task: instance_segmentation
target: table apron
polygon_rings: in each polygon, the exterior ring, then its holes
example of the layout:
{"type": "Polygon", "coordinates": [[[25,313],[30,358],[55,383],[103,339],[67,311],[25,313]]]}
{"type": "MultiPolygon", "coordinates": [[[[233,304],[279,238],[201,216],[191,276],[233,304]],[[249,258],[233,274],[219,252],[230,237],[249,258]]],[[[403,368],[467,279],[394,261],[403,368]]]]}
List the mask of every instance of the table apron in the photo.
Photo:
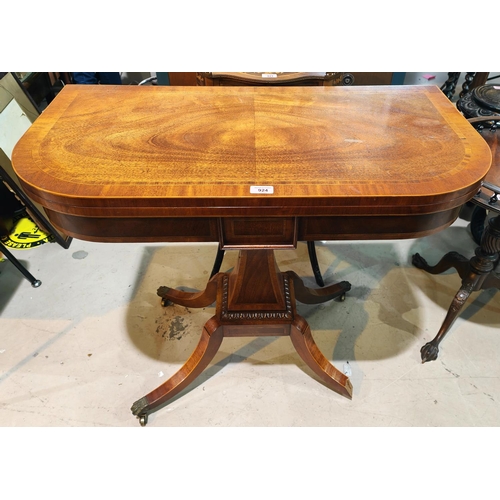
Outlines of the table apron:
{"type": "Polygon", "coordinates": [[[47,209],[47,213],[54,226],[70,236],[79,239],[98,242],[220,242],[223,248],[232,249],[264,248],[275,249],[296,247],[296,241],[397,239],[414,238],[428,235],[446,228],[457,219],[461,206],[441,212],[429,214],[355,216],[346,215],[295,217],[167,217],[82,217],[55,212],[47,209]]]}

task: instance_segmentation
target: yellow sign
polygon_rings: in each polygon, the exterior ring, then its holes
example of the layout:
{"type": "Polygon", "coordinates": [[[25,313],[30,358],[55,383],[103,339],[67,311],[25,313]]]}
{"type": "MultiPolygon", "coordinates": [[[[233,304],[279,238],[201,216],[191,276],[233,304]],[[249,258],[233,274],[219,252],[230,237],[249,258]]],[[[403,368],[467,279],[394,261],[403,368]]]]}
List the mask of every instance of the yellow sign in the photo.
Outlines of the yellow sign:
{"type": "Polygon", "coordinates": [[[23,214],[15,223],[9,235],[2,237],[2,242],[6,247],[19,250],[28,249],[35,247],[54,240],[53,235],[44,233],[32,220],[28,218],[26,214],[23,214]]]}

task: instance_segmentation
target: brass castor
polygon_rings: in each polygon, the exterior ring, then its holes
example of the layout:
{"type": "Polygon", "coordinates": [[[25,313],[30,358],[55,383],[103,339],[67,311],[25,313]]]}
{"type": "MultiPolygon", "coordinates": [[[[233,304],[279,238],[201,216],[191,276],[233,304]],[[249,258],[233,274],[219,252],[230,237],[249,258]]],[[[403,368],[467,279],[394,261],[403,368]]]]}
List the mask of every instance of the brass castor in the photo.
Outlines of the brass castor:
{"type": "Polygon", "coordinates": [[[139,418],[139,422],[141,426],[142,427],[146,426],[146,425],[148,421],[148,416],[147,414],[143,414],[138,417],[139,418]]]}

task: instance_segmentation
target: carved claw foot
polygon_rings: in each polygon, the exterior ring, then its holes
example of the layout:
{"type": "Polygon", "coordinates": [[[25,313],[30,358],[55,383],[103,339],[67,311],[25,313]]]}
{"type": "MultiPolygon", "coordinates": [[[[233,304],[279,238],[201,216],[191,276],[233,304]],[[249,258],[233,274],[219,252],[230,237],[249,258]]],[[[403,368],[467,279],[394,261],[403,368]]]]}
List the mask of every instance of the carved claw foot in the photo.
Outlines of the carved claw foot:
{"type": "Polygon", "coordinates": [[[419,269],[424,269],[428,266],[427,262],[419,253],[415,253],[412,257],[412,264],[419,269]]]}
{"type": "Polygon", "coordinates": [[[445,254],[437,264],[431,267],[421,255],[417,253],[412,256],[412,263],[416,268],[421,269],[431,274],[440,274],[452,268],[455,268],[463,279],[468,273],[469,269],[469,260],[457,252],[452,251],[445,254]]]}
{"type": "Polygon", "coordinates": [[[132,406],[131,410],[134,415],[138,417],[140,425],[143,427],[147,424],[148,419],[148,415],[147,410],[149,405],[145,396],[135,402],[132,406]]]}
{"type": "Polygon", "coordinates": [[[439,350],[438,346],[431,341],[424,345],[420,350],[421,354],[422,363],[424,363],[430,361],[436,360],[438,356],[439,350]]]}

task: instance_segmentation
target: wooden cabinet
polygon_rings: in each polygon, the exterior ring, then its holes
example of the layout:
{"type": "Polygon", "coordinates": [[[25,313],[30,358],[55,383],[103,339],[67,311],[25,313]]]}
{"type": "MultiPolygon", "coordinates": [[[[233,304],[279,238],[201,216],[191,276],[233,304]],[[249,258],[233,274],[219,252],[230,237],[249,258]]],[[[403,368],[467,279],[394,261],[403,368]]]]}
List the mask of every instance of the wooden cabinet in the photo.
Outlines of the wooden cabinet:
{"type": "Polygon", "coordinates": [[[352,85],[353,81],[353,77],[351,73],[333,72],[269,72],[265,73],[257,72],[201,72],[197,74],[197,81],[198,85],[211,86],[267,86],[271,85],[276,86],[325,86],[352,85]]]}
{"type": "Polygon", "coordinates": [[[354,85],[391,85],[393,77],[393,72],[354,72],[350,74],[352,74],[354,78],[354,85]]]}
{"type": "MultiPolygon", "coordinates": [[[[322,73],[325,74],[329,74],[344,75],[349,74],[354,77],[354,81],[353,85],[391,85],[393,77],[393,72],[355,72],[335,73],[331,73],[322,73]]],[[[168,73],[170,85],[179,86],[195,86],[200,84],[202,75],[206,75],[210,73],[196,72],[170,72],[168,73]]],[[[227,75],[235,75],[238,73],[224,73],[227,75]]],[[[256,73],[246,73],[249,74],[258,74],[256,73]]],[[[221,73],[211,73],[216,74],[223,74],[221,73]]]]}
{"type": "Polygon", "coordinates": [[[170,85],[177,86],[197,86],[196,72],[169,72],[168,77],[170,85]]]}

